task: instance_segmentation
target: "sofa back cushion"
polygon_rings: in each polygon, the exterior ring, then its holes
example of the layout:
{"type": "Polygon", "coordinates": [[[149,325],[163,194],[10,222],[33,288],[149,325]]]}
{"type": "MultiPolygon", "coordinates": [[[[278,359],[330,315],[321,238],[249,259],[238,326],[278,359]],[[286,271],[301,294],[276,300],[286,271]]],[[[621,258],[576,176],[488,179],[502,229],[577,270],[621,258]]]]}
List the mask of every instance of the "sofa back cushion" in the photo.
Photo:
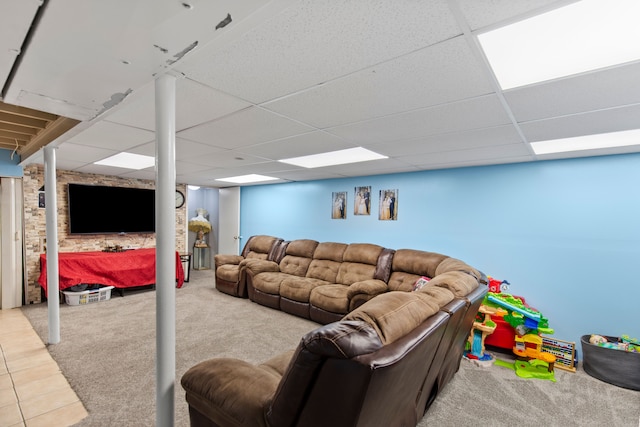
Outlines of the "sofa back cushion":
{"type": "Polygon", "coordinates": [[[356,282],[374,278],[376,272],[378,259],[384,248],[380,246],[372,244],[354,243],[348,246],[344,253],[343,261],[338,271],[336,279],[336,283],[346,285],[350,285],[356,282]]]}
{"type": "Polygon", "coordinates": [[[273,255],[272,250],[283,240],[276,237],[264,235],[255,235],[250,237],[243,249],[242,255],[246,258],[251,259],[253,258],[258,259],[272,259],[268,257],[273,255]]]}
{"type": "Polygon", "coordinates": [[[318,241],[306,239],[298,239],[290,242],[287,246],[285,255],[279,263],[280,272],[301,277],[304,277],[307,271],[318,243],[318,241]]]}
{"type": "Polygon", "coordinates": [[[375,297],[345,316],[343,320],[362,320],[375,329],[383,344],[389,344],[404,336],[441,309],[438,302],[432,301],[427,294],[423,294],[403,292],[388,292],[375,297]]]}
{"type": "Polygon", "coordinates": [[[394,292],[380,295],[364,304],[345,319],[321,327],[303,336],[265,414],[268,425],[302,425],[310,427],[325,426],[416,425],[419,420],[415,400],[419,393],[443,334],[448,315],[438,311],[436,304],[429,303],[428,297],[416,293],[394,292]]]}
{"type": "Polygon", "coordinates": [[[436,275],[447,272],[456,271],[464,272],[473,276],[479,281],[483,276],[481,272],[462,261],[455,258],[447,258],[441,262],[438,266],[436,270],[436,275]]]}
{"type": "Polygon", "coordinates": [[[343,255],[348,245],[347,244],[330,242],[323,242],[318,244],[307,272],[306,277],[323,280],[331,283],[335,283],[337,274],[343,258],[343,255]]]}
{"type": "Polygon", "coordinates": [[[411,291],[417,280],[424,276],[430,278],[436,276],[436,271],[439,264],[449,257],[436,253],[410,249],[401,249],[396,251],[393,257],[390,276],[388,282],[389,290],[407,291],[411,291]]]}
{"type": "Polygon", "coordinates": [[[449,272],[441,273],[428,282],[427,287],[434,286],[445,288],[452,292],[457,297],[465,297],[473,291],[479,286],[479,283],[475,277],[467,273],[460,271],[451,271],[449,272]]]}
{"type": "Polygon", "coordinates": [[[314,388],[319,373],[327,360],[332,358],[343,359],[349,359],[360,354],[373,352],[383,346],[374,329],[364,322],[358,321],[344,321],[332,323],[311,331],[303,337],[294,354],[289,365],[280,382],[266,415],[269,425],[297,425],[298,416],[308,397],[310,390],[314,388]]]}

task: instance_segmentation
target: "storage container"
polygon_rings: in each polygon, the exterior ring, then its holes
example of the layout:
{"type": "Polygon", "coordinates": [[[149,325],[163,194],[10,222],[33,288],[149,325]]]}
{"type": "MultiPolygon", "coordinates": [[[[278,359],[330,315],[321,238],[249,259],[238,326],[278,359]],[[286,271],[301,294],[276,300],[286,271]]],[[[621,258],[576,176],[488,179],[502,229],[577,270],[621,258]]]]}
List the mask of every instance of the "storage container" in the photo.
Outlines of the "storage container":
{"type": "Polygon", "coordinates": [[[67,291],[62,291],[65,296],[65,300],[66,304],[71,305],[82,305],[97,302],[109,300],[111,297],[111,291],[115,286],[108,286],[106,287],[100,288],[93,290],[89,290],[77,292],[67,291]]]}
{"type": "MultiPolygon", "coordinates": [[[[591,335],[582,335],[581,342],[583,354],[583,367],[585,372],[591,376],[611,384],[621,387],[640,391],[640,353],[636,353],[627,351],[603,347],[593,344],[589,342],[591,335]]],[[[619,338],[602,335],[610,342],[617,342],[619,338]]]]}

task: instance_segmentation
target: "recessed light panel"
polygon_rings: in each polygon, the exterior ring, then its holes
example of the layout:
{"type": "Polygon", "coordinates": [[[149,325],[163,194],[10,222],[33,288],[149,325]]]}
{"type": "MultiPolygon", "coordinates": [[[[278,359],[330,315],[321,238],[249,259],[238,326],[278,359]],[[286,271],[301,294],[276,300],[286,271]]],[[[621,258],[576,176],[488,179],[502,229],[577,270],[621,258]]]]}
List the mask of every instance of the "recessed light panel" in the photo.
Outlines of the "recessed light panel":
{"type": "Polygon", "coordinates": [[[148,156],[124,152],[122,152],[115,155],[93,163],[95,164],[130,169],[139,170],[151,167],[155,165],[155,157],[148,156]]]}
{"type": "Polygon", "coordinates": [[[536,142],[531,143],[532,148],[536,154],[546,154],[586,150],[609,148],[621,147],[625,146],[640,145],[640,129],[626,131],[589,135],[576,137],[552,140],[536,142]]]}
{"type": "Polygon", "coordinates": [[[241,184],[244,183],[250,183],[268,181],[277,180],[278,178],[266,176],[255,174],[246,175],[224,178],[215,179],[218,181],[228,182],[241,184]]]}
{"type": "Polygon", "coordinates": [[[617,0],[613,1],[593,0],[583,0],[525,20],[478,35],[478,39],[501,87],[507,89],[566,76],[633,61],[640,59],[640,26],[638,22],[640,15],[640,0],[617,0]]]}
{"type": "Polygon", "coordinates": [[[313,168],[353,163],[387,158],[388,157],[360,147],[354,148],[323,153],[279,160],[281,162],[307,168],[313,168]]]}

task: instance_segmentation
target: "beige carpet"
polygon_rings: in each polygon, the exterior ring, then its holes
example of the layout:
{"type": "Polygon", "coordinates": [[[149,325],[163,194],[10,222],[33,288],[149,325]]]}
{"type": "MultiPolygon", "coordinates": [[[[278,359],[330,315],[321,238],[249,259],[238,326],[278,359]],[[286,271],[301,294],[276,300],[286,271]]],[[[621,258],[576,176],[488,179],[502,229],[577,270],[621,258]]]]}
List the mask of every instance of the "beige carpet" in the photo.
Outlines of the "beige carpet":
{"type": "MultiPolygon", "coordinates": [[[[111,300],[82,306],[60,305],[61,343],[49,346],[49,351],[89,412],[89,416],[77,426],[154,426],[155,420],[155,291],[128,291],[123,298],[114,293],[111,300]]],[[[556,370],[556,382],[521,379],[508,369],[499,367],[479,368],[463,360],[460,370],[434,403],[418,426],[509,426],[640,426],[640,393],[612,386],[586,375],[580,368],[576,374],[556,370]]],[[[191,281],[176,291],[176,426],[188,426],[188,411],[179,379],[188,368],[202,360],[215,357],[235,357],[254,363],[259,363],[285,350],[294,348],[305,333],[319,326],[313,322],[220,293],[214,287],[213,271],[191,271],[191,281]]],[[[23,311],[41,338],[47,342],[47,304],[24,306],[23,311]]]]}

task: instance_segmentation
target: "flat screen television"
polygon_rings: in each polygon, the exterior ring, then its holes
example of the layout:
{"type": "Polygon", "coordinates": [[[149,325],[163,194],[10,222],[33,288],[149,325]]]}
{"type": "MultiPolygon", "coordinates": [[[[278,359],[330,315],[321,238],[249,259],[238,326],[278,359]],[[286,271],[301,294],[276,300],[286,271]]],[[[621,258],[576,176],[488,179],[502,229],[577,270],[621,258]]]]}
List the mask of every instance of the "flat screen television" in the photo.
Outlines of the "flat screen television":
{"type": "Polygon", "coordinates": [[[69,229],[70,234],[111,234],[134,233],[155,233],[155,190],[149,189],[104,186],[68,183],[69,229]]]}

